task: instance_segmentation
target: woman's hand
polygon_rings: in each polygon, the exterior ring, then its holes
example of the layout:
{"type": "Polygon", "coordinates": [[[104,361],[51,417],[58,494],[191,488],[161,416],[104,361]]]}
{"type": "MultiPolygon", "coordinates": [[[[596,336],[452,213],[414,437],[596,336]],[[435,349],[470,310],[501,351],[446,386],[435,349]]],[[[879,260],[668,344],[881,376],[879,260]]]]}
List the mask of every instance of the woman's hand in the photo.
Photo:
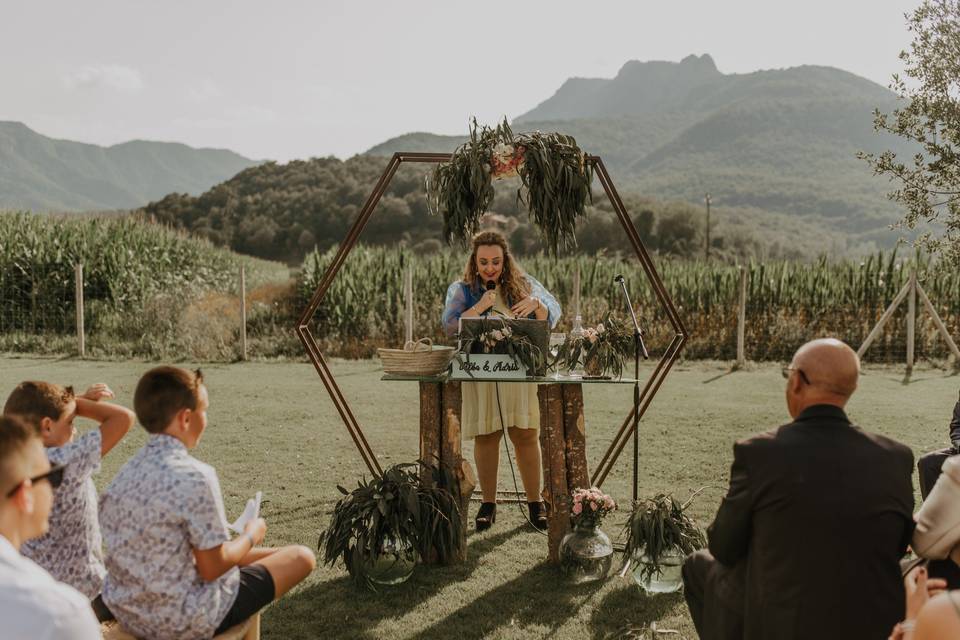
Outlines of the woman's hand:
{"type": "Polygon", "coordinates": [[[934,596],[944,591],[947,585],[945,580],[937,578],[928,578],[927,569],[921,565],[911,570],[904,579],[906,594],[906,620],[915,620],[923,606],[934,596]]]}
{"type": "Polygon", "coordinates": [[[480,299],[474,306],[474,310],[479,314],[482,314],[494,306],[496,298],[496,289],[492,289],[486,291],[480,299]]]}
{"type": "Polygon", "coordinates": [[[528,297],[515,304],[510,311],[518,318],[523,318],[535,312],[540,308],[541,304],[538,298],[528,297]]]}

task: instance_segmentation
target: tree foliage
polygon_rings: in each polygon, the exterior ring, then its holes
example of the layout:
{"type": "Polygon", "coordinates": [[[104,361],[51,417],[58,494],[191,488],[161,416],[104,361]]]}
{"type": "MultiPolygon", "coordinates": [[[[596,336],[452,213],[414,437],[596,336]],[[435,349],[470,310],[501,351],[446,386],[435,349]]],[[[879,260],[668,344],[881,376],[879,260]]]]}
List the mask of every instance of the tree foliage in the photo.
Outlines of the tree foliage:
{"type": "Polygon", "coordinates": [[[903,76],[895,75],[891,87],[906,103],[889,114],[875,112],[875,129],[893,134],[918,145],[920,149],[910,158],[890,150],[877,154],[860,153],[873,167],[876,174],[888,176],[897,186],[888,196],[907,208],[900,225],[912,230],[932,222],[934,230],[920,234],[917,242],[960,266],[960,101],[960,0],[924,0],[920,7],[908,16],[908,30],[914,35],[910,48],[899,53],[905,67],[903,76]]]}

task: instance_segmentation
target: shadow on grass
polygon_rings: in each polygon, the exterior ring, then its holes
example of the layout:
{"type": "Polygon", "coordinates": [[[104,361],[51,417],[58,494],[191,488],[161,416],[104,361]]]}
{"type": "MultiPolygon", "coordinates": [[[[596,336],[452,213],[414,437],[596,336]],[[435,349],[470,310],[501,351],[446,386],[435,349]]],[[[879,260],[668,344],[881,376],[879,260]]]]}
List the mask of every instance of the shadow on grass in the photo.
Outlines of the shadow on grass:
{"type": "Polygon", "coordinates": [[[942,375],[928,375],[921,377],[916,376],[915,373],[909,370],[905,370],[904,375],[900,382],[904,386],[915,384],[922,382],[934,381],[957,375],[956,373],[946,373],[942,375]]]}
{"type": "Polygon", "coordinates": [[[524,630],[526,637],[547,638],[554,636],[558,629],[576,614],[585,597],[601,589],[603,584],[574,586],[563,583],[559,567],[544,562],[515,578],[484,593],[432,625],[417,635],[418,640],[444,639],[453,637],[470,638],[498,637],[498,630],[509,628],[524,630]]]}
{"type": "Polygon", "coordinates": [[[702,382],[702,384],[708,384],[718,380],[722,378],[732,374],[739,369],[735,366],[731,367],[731,368],[724,372],[707,379],[702,382]]]}
{"type": "Polygon", "coordinates": [[[357,585],[352,578],[346,575],[309,586],[281,599],[264,612],[262,630],[264,638],[344,638],[371,640],[380,637],[371,631],[382,621],[405,616],[419,604],[430,599],[447,585],[467,580],[479,564],[482,558],[524,531],[523,525],[491,535],[479,537],[475,534],[468,540],[467,561],[461,564],[446,566],[438,565],[418,566],[410,580],[403,584],[373,592],[357,585]]]}
{"type": "Polygon", "coordinates": [[[668,617],[684,601],[682,593],[664,594],[649,596],[633,583],[626,587],[609,593],[593,610],[589,623],[590,637],[596,640],[605,640],[610,638],[643,637],[641,631],[649,629],[650,624],[668,617]]]}

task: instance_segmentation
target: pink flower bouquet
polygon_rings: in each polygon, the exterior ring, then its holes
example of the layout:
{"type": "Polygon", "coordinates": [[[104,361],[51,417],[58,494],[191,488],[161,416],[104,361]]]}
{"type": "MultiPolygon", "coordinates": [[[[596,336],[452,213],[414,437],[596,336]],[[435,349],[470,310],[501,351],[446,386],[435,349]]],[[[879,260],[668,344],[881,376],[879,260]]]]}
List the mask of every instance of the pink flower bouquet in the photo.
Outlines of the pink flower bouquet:
{"type": "Polygon", "coordinates": [[[571,511],[572,521],[575,526],[583,526],[594,527],[599,526],[603,518],[617,508],[615,501],[608,495],[602,492],[599,488],[593,487],[589,489],[576,489],[572,494],[573,501],[571,511]]]}

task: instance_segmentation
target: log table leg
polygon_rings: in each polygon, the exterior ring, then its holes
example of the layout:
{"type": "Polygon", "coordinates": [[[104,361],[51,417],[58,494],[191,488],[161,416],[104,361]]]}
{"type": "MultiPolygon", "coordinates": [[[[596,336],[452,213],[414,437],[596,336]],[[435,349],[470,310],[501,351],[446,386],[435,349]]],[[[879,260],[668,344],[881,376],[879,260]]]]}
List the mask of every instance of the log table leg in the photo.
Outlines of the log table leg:
{"type": "Polygon", "coordinates": [[[555,563],[559,562],[559,547],[562,539],[570,529],[571,494],[574,489],[589,487],[589,478],[586,459],[582,387],[578,384],[539,385],[538,392],[541,420],[541,443],[545,489],[544,496],[550,507],[548,518],[548,560],[555,563]]]}
{"type": "MultiPolygon", "coordinates": [[[[441,459],[441,440],[442,385],[429,382],[419,382],[420,398],[420,450],[419,455],[420,459],[426,462],[435,463],[441,459]]],[[[421,481],[426,483],[431,481],[429,472],[421,469],[421,481]]]]}
{"type": "Polygon", "coordinates": [[[461,523],[461,543],[462,553],[458,561],[466,561],[466,536],[469,501],[476,483],[472,468],[462,456],[461,441],[461,383],[456,381],[445,382],[442,388],[442,411],[440,427],[440,439],[441,459],[456,475],[460,484],[460,493],[458,500],[461,523]]]}
{"type": "Polygon", "coordinates": [[[587,467],[583,400],[582,385],[578,384],[557,385],[562,388],[563,406],[564,445],[566,457],[566,462],[568,493],[578,488],[587,488],[591,486],[587,467]]]}
{"type": "Polygon", "coordinates": [[[559,546],[563,536],[570,530],[570,497],[567,491],[567,484],[563,426],[562,395],[561,385],[539,385],[538,392],[541,425],[540,435],[545,492],[545,501],[549,503],[548,520],[548,560],[555,563],[559,561],[559,546]]]}
{"type": "MultiPolygon", "coordinates": [[[[476,480],[471,465],[462,457],[460,424],[461,416],[461,388],[459,382],[436,383],[432,382],[420,382],[420,459],[429,463],[446,465],[460,480],[460,494],[458,502],[460,510],[462,538],[461,542],[462,554],[456,561],[463,562],[466,558],[466,545],[465,540],[468,517],[469,499],[476,484],[476,480]]],[[[421,470],[421,480],[425,483],[432,482],[429,471],[421,470]]],[[[426,558],[425,563],[435,562],[435,558],[426,558]]]]}

